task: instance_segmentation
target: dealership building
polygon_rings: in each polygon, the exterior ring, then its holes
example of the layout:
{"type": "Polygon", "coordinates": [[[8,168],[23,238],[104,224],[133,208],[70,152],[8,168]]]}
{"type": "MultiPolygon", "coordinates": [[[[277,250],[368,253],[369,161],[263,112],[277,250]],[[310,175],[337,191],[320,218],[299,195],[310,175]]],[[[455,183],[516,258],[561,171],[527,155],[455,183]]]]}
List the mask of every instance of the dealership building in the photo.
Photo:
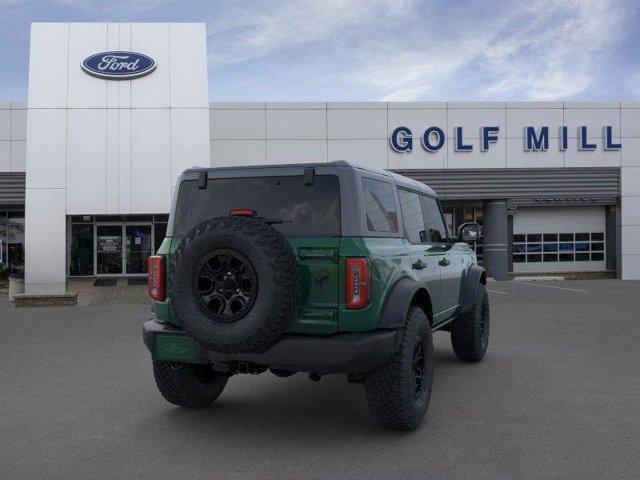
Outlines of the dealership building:
{"type": "Polygon", "coordinates": [[[584,272],[640,280],[640,102],[210,102],[205,24],[95,23],[35,23],[31,25],[28,100],[0,102],[0,263],[14,272],[24,271],[27,294],[64,293],[69,277],[145,276],[146,258],[157,250],[164,236],[175,182],[187,167],[346,161],[395,171],[432,186],[442,199],[445,218],[451,230],[467,220],[483,224],[483,241],[475,246],[479,259],[497,280],[513,274],[584,272]]]}

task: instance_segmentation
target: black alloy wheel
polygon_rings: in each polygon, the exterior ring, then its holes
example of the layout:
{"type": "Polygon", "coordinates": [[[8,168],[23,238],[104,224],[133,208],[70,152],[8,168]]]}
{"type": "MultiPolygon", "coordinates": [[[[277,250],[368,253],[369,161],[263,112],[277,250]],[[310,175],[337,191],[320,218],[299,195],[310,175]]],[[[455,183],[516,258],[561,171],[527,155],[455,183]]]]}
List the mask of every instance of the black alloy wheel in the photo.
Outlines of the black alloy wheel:
{"type": "Polygon", "coordinates": [[[229,323],[237,321],[246,315],[251,309],[257,297],[258,285],[257,278],[254,268],[246,257],[239,252],[231,249],[218,249],[213,251],[200,262],[193,279],[194,285],[193,291],[196,302],[202,311],[211,318],[222,323],[229,323]]]}

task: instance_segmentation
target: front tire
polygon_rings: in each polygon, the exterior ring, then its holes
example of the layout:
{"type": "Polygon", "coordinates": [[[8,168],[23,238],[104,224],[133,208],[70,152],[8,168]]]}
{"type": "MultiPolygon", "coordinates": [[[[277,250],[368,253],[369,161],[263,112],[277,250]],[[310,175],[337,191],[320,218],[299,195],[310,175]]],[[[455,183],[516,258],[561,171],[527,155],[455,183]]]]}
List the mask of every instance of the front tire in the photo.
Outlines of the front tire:
{"type": "Polygon", "coordinates": [[[401,344],[390,361],[365,375],[365,388],[368,405],[372,416],[381,425],[387,428],[398,430],[412,430],[418,426],[426,414],[430,399],[433,374],[433,346],[431,330],[426,316],[422,309],[412,306],[407,314],[401,344]]]}
{"type": "Polygon", "coordinates": [[[169,403],[186,408],[205,408],[210,406],[222,392],[226,385],[229,376],[214,371],[207,365],[190,364],[177,362],[153,361],[153,368],[155,380],[160,393],[169,403]]]}
{"type": "Polygon", "coordinates": [[[474,302],[472,307],[469,311],[462,314],[453,323],[451,330],[451,341],[454,352],[459,359],[472,362],[481,360],[484,356],[488,347],[490,328],[490,319],[489,298],[485,285],[479,283],[476,290],[474,302]]]}

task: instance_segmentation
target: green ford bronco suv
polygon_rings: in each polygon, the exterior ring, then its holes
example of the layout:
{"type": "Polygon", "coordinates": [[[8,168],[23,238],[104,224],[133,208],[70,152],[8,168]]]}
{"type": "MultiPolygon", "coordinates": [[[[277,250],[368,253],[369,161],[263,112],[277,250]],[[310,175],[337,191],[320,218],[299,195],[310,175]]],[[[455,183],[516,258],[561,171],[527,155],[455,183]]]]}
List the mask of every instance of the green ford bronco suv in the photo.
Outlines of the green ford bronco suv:
{"type": "Polygon", "coordinates": [[[415,429],[427,412],[433,375],[432,331],[449,331],[454,352],[462,360],[477,361],[483,358],[488,345],[490,317],[485,275],[468,243],[478,239],[479,227],[474,223],[461,225],[456,238],[449,236],[435,192],[421,183],[387,171],[340,162],[317,164],[194,169],[184,171],[177,184],[165,239],[157,255],[149,258],[149,293],[152,298],[154,318],[144,323],[143,339],[151,353],[156,384],[166,400],[181,407],[208,407],[221,393],[232,374],[270,372],[281,377],[307,371],[313,381],[328,373],[346,374],[349,381],[364,384],[371,415],[382,425],[397,429],[415,429]]]}

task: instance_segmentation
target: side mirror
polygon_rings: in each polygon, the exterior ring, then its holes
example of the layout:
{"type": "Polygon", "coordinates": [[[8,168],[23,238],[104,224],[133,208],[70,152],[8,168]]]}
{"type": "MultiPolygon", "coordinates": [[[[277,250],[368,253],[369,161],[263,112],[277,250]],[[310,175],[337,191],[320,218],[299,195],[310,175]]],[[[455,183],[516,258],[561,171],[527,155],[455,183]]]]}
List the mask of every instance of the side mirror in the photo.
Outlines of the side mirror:
{"type": "Polygon", "coordinates": [[[468,222],[460,225],[457,230],[457,236],[460,241],[470,243],[474,243],[478,241],[480,237],[480,227],[478,223],[474,222],[468,222]]]}

